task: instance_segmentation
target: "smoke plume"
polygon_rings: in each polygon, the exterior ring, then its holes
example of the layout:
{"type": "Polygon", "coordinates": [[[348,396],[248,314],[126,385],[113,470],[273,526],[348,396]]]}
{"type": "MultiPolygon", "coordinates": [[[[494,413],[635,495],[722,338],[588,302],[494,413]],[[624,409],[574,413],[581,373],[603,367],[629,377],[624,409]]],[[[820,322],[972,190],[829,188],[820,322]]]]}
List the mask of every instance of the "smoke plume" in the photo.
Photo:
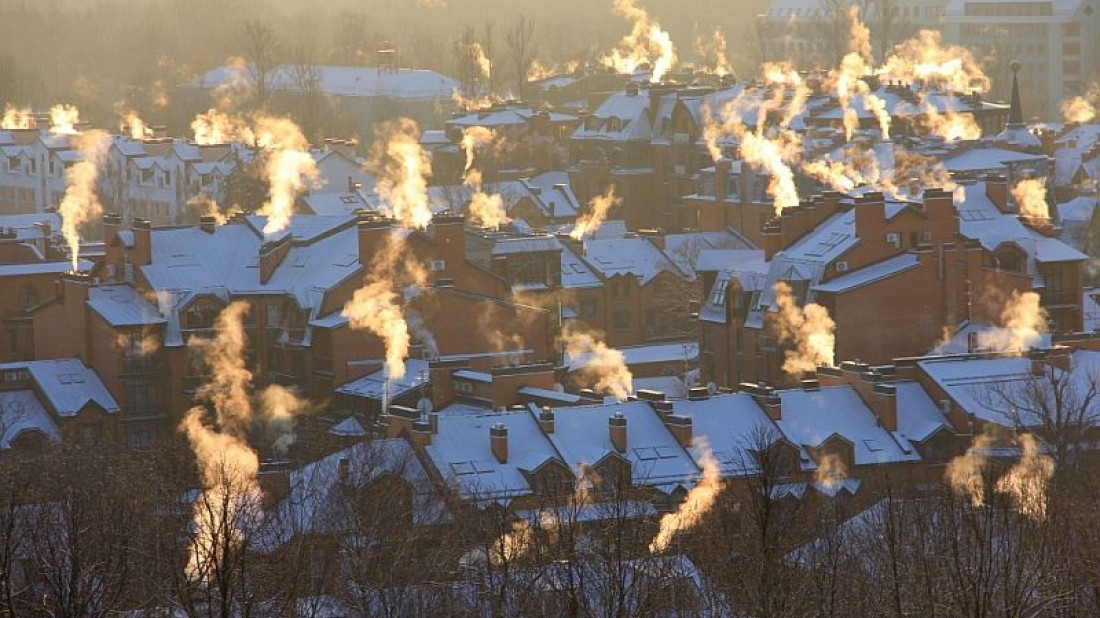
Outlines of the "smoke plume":
{"type": "Polygon", "coordinates": [[[1046,220],[1050,218],[1049,207],[1047,201],[1046,178],[1023,179],[1013,186],[1011,193],[1018,206],[1019,216],[1025,218],[1046,220]]]}
{"type": "Polygon", "coordinates": [[[715,74],[721,76],[731,75],[733,73],[732,66],[727,57],[727,42],[720,28],[716,27],[709,37],[697,36],[695,42],[695,52],[711,65],[711,71],[715,74]]]}
{"type": "Polygon", "coordinates": [[[79,111],[75,106],[66,104],[60,104],[52,107],[50,111],[51,124],[50,129],[51,133],[57,135],[74,135],[78,133],[76,126],[80,121],[79,111]]]}
{"type": "Polygon", "coordinates": [[[570,234],[573,239],[580,240],[595,233],[606,219],[611,209],[620,203],[621,199],[616,196],[614,186],[610,184],[604,194],[592,198],[589,202],[589,211],[578,217],[570,234]]]}
{"type": "Polygon", "coordinates": [[[130,136],[131,139],[139,141],[153,136],[153,132],[135,111],[120,106],[115,109],[121,118],[120,131],[130,136]]]}
{"type": "Polygon", "coordinates": [[[31,108],[18,108],[9,104],[5,104],[4,113],[0,121],[0,129],[8,130],[19,129],[31,129],[36,127],[31,108]]]}
{"type": "Polygon", "coordinates": [[[783,371],[792,375],[814,371],[818,365],[832,366],[834,362],[835,338],[835,324],[824,307],[813,303],[806,304],[803,308],[797,305],[790,288],[785,282],[780,281],[776,283],[773,289],[778,310],[775,315],[776,331],[780,342],[793,344],[793,349],[787,350],[783,371]]]}
{"type": "Polygon", "coordinates": [[[567,356],[580,366],[579,377],[582,382],[600,392],[609,392],[620,401],[625,401],[633,391],[633,377],[625,362],[625,355],[620,351],[609,347],[589,333],[580,331],[575,327],[567,323],[560,333],[561,343],[567,356]]]}
{"type": "Polygon", "coordinates": [[[377,177],[377,189],[383,200],[383,208],[404,227],[424,229],[431,223],[432,213],[429,207],[427,189],[427,179],[431,174],[431,161],[429,155],[420,146],[420,131],[415,121],[405,118],[386,122],[376,128],[376,140],[371,149],[366,169],[377,177]]]}
{"type": "Polygon", "coordinates": [[[690,529],[697,525],[702,518],[712,508],[721,489],[721,482],[718,463],[714,457],[708,444],[703,437],[695,437],[694,444],[699,451],[702,466],[703,478],[688,494],[677,510],[662,517],[658,534],[648,546],[650,553],[663,553],[677,534],[690,529]]]}
{"type": "Polygon", "coordinates": [[[1097,112],[1096,108],[1086,97],[1077,96],[1062,102],[1061,109],[1063,116],[1067,122],[1080,123],[1086,123],[1090,122],[1097,117],[1097,112]]]}
{"type": "Polygon", "coordinates": [[[409,326],[402,308],[402,297],[394,290],[404,284],[422,286],[426,283],[427,274],[414,257],[406,251],[404,244],[396,236],[396,232],[391,232],[387,237],[385,246],[378,248],[368,273],[364,286],[356,291],[341,313],[349,319],[352,328],[368,330],[382,339],[385,349],[385,368],[387,379],[392,380],[404,377],[406,370],[404,361],[408,356],[411,339],[409,326]]]}
{"type": "Polygon", "coordinates": [[[1054,464],[1052,459],[1040,451],[1040,444],[1031,434],[1025,433],[1017,437],[1022,450],[1020,460],[995,484],[995,490],[1010,497],[1020,513],[1034,521],[1045,521],[1047,512],[1047,486],[1054,473],[1054,464]]]}
{"type": "Polygon", "coordinates": [[[623,38],[615,49],[602,59],[603,63],[620,73],[632,74],[647,62],[652,67],[650,82],[659,83],[670,70],[676,61],[675,50],[669,33],[661,28],[657,21],[653,20],[645,9],[636,6],[635,0],[614,0],[613,9],[615,13],[632,22],[631,32],[623,38]]]}
{"type": "Polygon", "coordinates": [[[288,119],[261,116],[255,119],[254,133],[256,145],[264,150],[266,157],[264,168],[269,187],[269,198],[257,213],[268,217],[263,229],[264,235],[277,233],[287,228],[293,215],[296,200],[299,192],[319,182],[319,174],[315,160],[309,151],[309,144],[298,126],[288,119]]]}
{"type": "Polygon", "coordinates": [[[830,490],[834,489],[847,478],[847,467],[843,460],[835,454],[827,453],[821,456],[816,463],[815,477],[815,481],[822,486],[830,490]]]}
{"type": "Polygon", "coordinates": [[[100,168],[105,162],[111,142],[110,134],[99,130],[92,130],[76,135],[73,141],[83,156],[82,160],[75,163],[66,170],[66,191],[57,210],[62,219],[62,233],[70,253],[73,273],[78,271],[80,247],[80,225],[101,216],[103,209],[96,192],[96,186],[100,168]]]}
{"type": "Polygon", "coordinates": [[[1006,301],[1001,313],[1002,326],[978,332],[977,343],[979,347],[1000,352],[1020,352],[1028,350],[1040,344],[1042,334],[1047,331],[1047,313],[1040,305],[1040,296],[1034,292],[1020,293],[1014,290],[1006,301]]]}
{"type": "Polygon", "coordinates": [[[973,506],[978,507],[985,505],[985,490],[986,486],[985,473],[988,464],[987,453],[997,440],[988,428],[975,437],[971,445],[964,454],[953,458],[945,470],[946,479],[953,490],[960,495],[969,499],[973,506]]]}

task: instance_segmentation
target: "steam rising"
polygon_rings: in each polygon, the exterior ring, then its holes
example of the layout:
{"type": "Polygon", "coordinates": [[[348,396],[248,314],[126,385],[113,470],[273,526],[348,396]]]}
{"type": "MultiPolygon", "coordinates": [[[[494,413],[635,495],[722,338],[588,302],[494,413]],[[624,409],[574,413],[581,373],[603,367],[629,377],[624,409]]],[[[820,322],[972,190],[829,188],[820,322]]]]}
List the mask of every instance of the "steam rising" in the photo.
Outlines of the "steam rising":
{"type": "Polygon", "coordinates": [[[703,479],[689,492],[684,501],[675,512],[664,515],[660,522],[660,531],[648,547],[651,553],[663,553],[678,533],[693,528],[712,507],[721,489],[719,466],[706,440],[697,436],[694,440],[695,447],[699,450],[703,474],[703,479]]]}
{"type": "Polygon", "coordinates": [[[431,163],[429,155],[421,147],[419,126],[412,120],[403,118],[398,120],[384,123],[376,129],[376,140],[371,150],[367,166],[368,170],[377,177],[377,189],[383,200],[383,208],[404,227],[426,229],[433,216],[428,204],[427,179],[431,173],[431,163]]]}
{"type": "Polygon", "coordinates": [[[50,111],[51,123],[50,132],[56,135],[76,135],[78,132],[75,126],[80,123],[79,111],[75,106],[66,104],[60,104],[52,107],[50,111]]]}
{"type": "Polygon", "coordinates": [[[257,213],[268,217],[263,230],[264,234],[277,233],[287,228],[292,217],[298,193],[309,185],[315,185],[320,177],[315,160],[309,151],[308,142],[297,125],[288,119],[259,116],[255,122],[254,134],[257,146],[264,149],[267,155],[264,167],[269,186],[270,197],[257,213]]]}
{"type": "Polygon", "coordinates": [[[995,438],[986,430],[973,439],[971,445],[964,454],[953,458],[946,468],[945,475],[949,484],[956,493],[968,498],[973,506],[978,507],[985,505],[985,480],[984,473],[988,465],[986,454],[995,442],[995,438]]]}
{"type": "Polygon", "coordinates": [[[997,492],[1008,495],[1020,513],[1034,521],[1045,521],[1047,512],[1047,498],[1046,487],[1054,473],[1054,463],[1050,457],[1040,452],[1040,444],[1031,434],[1024,433],[1017,437],[1022,450],[1021,458],[1004,476],[997,481],[995,488],[997,492]]]}
{"type": "Polygon", "coordinates": [[[830,490],[834,489],[847,478],[847,467],[842,459],[834,453],[826,453],[817,461],[815,473],[815,481],[822,486],[830,490]]]}
{"type": "Polygon", "coordinates": [[[889,139],[890,129],[890,117],[885,107],[885,102],[872,93],[869,86],[861,78],[871,73],[871,54],[870,31],[860,20],[858,8],[853,6],[849,8],[850,38],[850,52],[843,58],[839,67],[830,72],[829,78],[843,113],[843,123],[847,140],[851,140],[854,132],[860,127],[858,113],[850,106],[850,99],[854,93],[860,93],[866,109],[874,114],[879,123],[882,139],[889,139]]]}
{"type": "Polygon", "coordinates": [[[614,0],[613,11],[633,23],[631,32],[623,38],[611,54],[602,59],[603,63],[620,73],[634,74],[644,63],[652,66],[650,82],[659,83],[670,70],[676,61],[675,50],[668,32],[662,29],[658,23],[652,19],[646,10],[635,5],[635,0],[614,0]]]}
{"type": "Polygon", "coordinates": [[[1011,193],[1018,206],[1020,217],[1035,219],[1049,219],[1050,215],[1046,195],[1046,178],[1024,179],[1013,186],[1011,193]]]}
{"type": "Polygon", "coordinates": [[[835,324],[824,307],[813,303],[798,307],[789,287],[785,282],[780,281],[775,284],[774,289],[778,311],[775,315],[777,333],[780,341],[793,343],[793,349],[788,349],[782,371],[794,375],[814,371],[818,365],[832,366],[834,362],[835,338],[835,324]]]}
{"type": "Polygon", "coordinates": [[[153,132],[135,111],[122,108],[118,108],[117,111],[121,117],[120,130],[129,135],[131,139],[139,141],[153,136],[153,132]]]}
{"type": "Polygon", "coordinates": [[[596,339],[592,334],[579,331],[568,323],[562,330],[560,337],[566,356],[581,366],[579,377],[585,383],[600,392],[609,392],[620,401],[625,401],[633,391],[633,377],[625,362],[625,355],[620,351],[609,347],[603,342],[596,339]]]}
{"type": "Polygon", "coordinates": [[[70,253],[73,273],[78,271],[80,247],[80,225],[101,216],[103,209],[96,193],[96,186],[100,168],[106,159],[111,142],[110,135],[103,131],[95,130],[79,134],[74,138],[76,147],[82,152],[83,159],[73,164],[66,171],[66,191],[58,208],[58,212],[62,219],[62,233],[70,253]]]}
{"type": "Polygon", "coordinates": [[[697,36],[695,43],[695,52],[703,57],[712,65],[711,69],[714,74],[721,76],[731,75],[733,70],[726,53],[727,47],[727,42],[721,30],[716,27],[710,37],[697,36]]]}
{"type": "Polygon", "coordinates": [[[1085,97],[1078,96],[1062,102],[1061,109],[1063,115],[1067,122],[1084,123],[1090,122],[1097,117],[1097,111],[1095,106],[1085,97]]]}
{"type": "Polygon", "coordinates": [[[1037,346],[1041,340],[1041,334],[1047,331],[1047,314],[1040,304],[1040,296],[1034,292],[1020,293],[1014,290],[1006,302],[1001,314],[1001,319],[1003,326],[979,332],[977,336],[978,347],[1000,352],[1013,351],[1025,351],[1037,346]]]}
{"type": "Polygon", "coordinates": [[[411,255],[407,255],[404,245],[392,232],[387,237],[385,246],[378,248],[363,287],[357,290],[341,312],[349,319],[352,328],[368,330],[382,339],[385,349],[385,372],[388,380],[401,379],[406,373],[405,363],[411,342],[410,329],[401,305],[401,296],[394,290],[405,280],[419,286],[426,284],[427,274],[411,255]]]}
{"type": "Polygon", "coordinates": [[[465,153],[464,184],[473,191],[469,208],[471,216],[481,222],[483,226],[494,230],[507,223],[511,220],[505,210],[502,196],[498,194],[489,195],[482,191],[482,173],[477,169],[473,169],[477,149],[487,147],[494,142],[495,135],[493,131],[484,127],[470,127],[463,130],[462,147],[465,153]]]}
{"type": "Polygon", "coordinates": [[[21,129],[30,129],[35,128],[35,124],[32,112],[30,108],[18,108],[8,104],[4,107],[4,113],[0,121],[0,129],[8,130],[21,129]]]}
{"type": "Polygon", "coordinates": [[[614,185],[609,185],[605,193],[589,200],[589,212],[578,217],[570,234],[573,239],[580,240],[595,233],[606,219],[611,209],[622,201],[615,194],[614,185]]]}

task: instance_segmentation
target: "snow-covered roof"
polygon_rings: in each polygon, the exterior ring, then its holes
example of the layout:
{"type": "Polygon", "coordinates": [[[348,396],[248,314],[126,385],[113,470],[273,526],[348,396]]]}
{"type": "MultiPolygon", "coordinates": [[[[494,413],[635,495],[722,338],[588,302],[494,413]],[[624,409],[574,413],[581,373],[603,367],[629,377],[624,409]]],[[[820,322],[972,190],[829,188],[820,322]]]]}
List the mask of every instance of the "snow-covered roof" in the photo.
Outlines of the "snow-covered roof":
{"type": "Polygon", "coordinates": [[[448,126],[467,127],[480,126],[493,128],[498,127],[524,125],[541,113],[546,115],[549,121],[555,123],[576,121],[578,116],[545,110],[541,110],[527,106],[507,105],[458,116],[447,121],[448,126]]]}
{"type": "MultiPolygon", "coordinates": [[[[754,473],[758,470],[757,462],[749,451],[761,447],[755,441],[762,436],[774,440],[781,437],[777,427],[748,393],[714,395],[704,400],[673,400],[673,413],[691,418],[693,435],[705,440],[719,465],[723,476],[737,476],[754,473]]],[[[702,465],[700,446],[696,444],[688,449],[698,464],[702,465]]]]}
{"type": "Polygon", "coordinates": [[[638,237],[636,238],[602,239],[598,238],[586,239],[583,246],[585,261],[606,278],[615,275],[632,275],[638,278],[640,285],[644,286],[654,279],[660,272],[667,271],[679,276],[685,275],[649,238],[638,237]]]}
{"type": "Polygon", "coordinates": [[[562,287],[568,289],[594,288],[602,285],[602,281],[590,266],[566,245],[561,244],[561,267],[562,287]]]}
{"type": "Polygon", "coordinates": [[[911,253],[904,253],[832,279],[826,282],[815,285],[813,289],[818,292],[841,293],[888,278],[920,266],[916,255],[911,253]]]}
{"type": "Polygon", "coordinates": [[[964,150],[960,153],[947,156],[942,161],[945,168],[950,172],[966,172],[995,171],[1002,170],[1010,164],[1024,162],[1045,163],[1045,156],[999,148],[975,148],[964,150]]]}
{"type": "MultiPolygon", "coordinates": [[[[61,274],[69,272],[73,266],[70,261],[52,261],[50,262],[37,262],[6,264],[0,264],[0,277],[25,276],[29,275],[52,274],[61,274]]],[[[91,269],[93,265],[92,262],[85,260],[80,260],[79,265],[79,271],[85,272],[91,269]]]]}
{"type": "Polygon", "coordinates": [[[454,484],[462,498],[486,502],[530,495],[532,491],[525,473],[534,471],[549,460],[559,459],[554,448],[528,410],[516,410],[498,413],[449,413],[449,407],[438,411],[438,431],[424,450],[446,482],[454,484]],[[506,426],[508,437],[508,461],[501,464],[492,453],[490,442],[490,428],[499,424],[506,426]]]}
{"type": "MultiPolygon", "coordinates": [[[[698,341],[689,341],[662,343],[622,347],[618,350],[623,353],[626,365],[658,363],[676,363],[693,362],[697,360],[699,354],[698,341]]],[[[584,368],[591,360],[591,356],[586,354],[580,355],[566,355],[565,364],[569,371],[578,371],[584,368]]]]}
{"type": "Polygon", "coordinates": [[[951,425],[938,406],[919,383],[914,381],[902,381],[894,384],[895,389],[898,430],[899,434],[910,441],[917,442],[923,441],[941,428],[950,428],[951,425]]]}
{"type": "Polygon", "coordinates": [[[27,432],[39,432],[50,440],[55,442],[61,439],[60,431],[34,391],[28,390],[0,391],[0,431],[0,450],[11,448],[11,443],[27,432]]]}
{"type": "Polygon", "coordinates": [[[404,480],[410,487],[412,498],[412,522],[417,525],[447,524],[453,518],[442,494],[437,490],[425,468],[408,442],[402,439],[379,439],[359,443],[289,472],[289,494],[267,515],[268,523],[266,540],[269,550],[287,541],[295,534],[362,534],[355,526],[354,508],[357,494],[347,492],[348,487],[362,489],[383,476],[393,476],[404,480]],[[342,468],[347,474],[342,479],[342,468]]]}
{"type": "Polygon", "coordinates": [[[719,250],[736,251],[754,250],[754,246],[743,237],[731,231],[718,231],[714,232],[692,232],[676,234],[669,234],[664,237],[666,255],[675,262],[682,272],[694,276],[703,252],[719,250]]]}
{"type": "Polygon", "coordinates": [[[28,371],[54,413],[61,418],[74,416],[89,403],[95,403],[109,413],[116,413],[120,411],[118,404],[95,372],[80,360],[70,359],[42,360],[0,364],[0,373],[6,370],[19,369],[28,371]]]}
{"type": "Polygon", "coordinates": [[[650,140],[652,136],[652,128],[649,120],[648,111],[650,99],[648,93],[643,90],[635,93],[617,92],[608,97],[593,113],[591,117],[574,131],[571,139],[622,141],[650,140]]]}
{"type": "Polygon", "coordinates": [[[822,387],[818,390],[785,390],[778,393],[782,403],[782,418],[776,423],[788,439],[794,444],[810,448],[818,448],[835,434],[840,436],[852,445],[855,465],[867,465],[914,461],[919,461],[919,455],[907,440],[891,433],[882,427],[874,413],[866,405],[853,387],[849,386],[822,387]]]}
{"type": "Polygon", "coordinates": [[[88,288],[88,305],[111,326],[120,327],[163,324],[167,321],[159,312],[157,307],[144,298],[130,284],[113,284],[109,285],[95,285],[88,288]]]}
{"type": "Polygon", "coordinates": [[[597,464],[609,455],[622,456],[631,463],[633,481],[636,486],[657,486],[670,493],[678,486],[691,487],[701,473],[694,461],[677,441],[654,410],[645,402],[625,402],[620,403],[554,408],[555,428],[549,438],[570,468],[575,471],[597,464]],[[626,453],[619,454],[611,442],[608,427],[610,417],[621,413],[627,424],[626,453]]]}
{"type": "Polygon", "coordinates": [[[336,388],[335,392],[352,396],[378,400],[382,399],[386,393],[392,399],[426,385],[429,381],[429,363],[424,360],[409,357],[405,362],[406,375],[399,379],[387,380],[385,370],[381,370],[350,381],[336,388]]]}
{"type": "Polygon", "coordinates": [[[696,272],[716,272],[726,270],[732,271],[742,269],[746,269],[757,272],[767,272],[767,268],[764,251],[756,249],[707,249],[700,252],[697,259],[696,272]]]}

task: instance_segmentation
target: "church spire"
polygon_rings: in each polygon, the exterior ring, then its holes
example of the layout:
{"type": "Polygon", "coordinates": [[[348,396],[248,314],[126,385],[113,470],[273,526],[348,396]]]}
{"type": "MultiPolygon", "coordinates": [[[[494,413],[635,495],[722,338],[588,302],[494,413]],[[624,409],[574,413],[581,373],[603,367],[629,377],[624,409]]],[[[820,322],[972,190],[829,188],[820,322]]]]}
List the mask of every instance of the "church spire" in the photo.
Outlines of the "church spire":
{"type": "Polygon", "coordinates": [[[1010,66],[1013,73],[1013,80],[1011,98],[1011,104],[1008,122],[1008,126],[1020,126],[1024,124],[1022,108],[1019,90],[1018,74],[1020,67],[1020,60],[1013,60],[1010,66]]]}

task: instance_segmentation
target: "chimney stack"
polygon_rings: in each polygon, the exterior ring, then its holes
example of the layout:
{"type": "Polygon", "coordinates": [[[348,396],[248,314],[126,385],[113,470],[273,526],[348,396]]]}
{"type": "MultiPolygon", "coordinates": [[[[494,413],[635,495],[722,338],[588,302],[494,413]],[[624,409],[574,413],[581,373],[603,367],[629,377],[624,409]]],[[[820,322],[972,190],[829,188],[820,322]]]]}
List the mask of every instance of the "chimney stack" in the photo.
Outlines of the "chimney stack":
{"type": "Polygon", "coordinates": [[[202,231],[211,234],[215,234],[217,223],[217,217],[214,215],[202,215],[200,218],[200,222],[199,226],[202,231]]]}
{"type": "Polygon", "coordinates": [[[625,453],[627,449],[627,420],[621,411],[617,411],[616,413],[609,417],[609,438],[616,451],[620,453],[625,453]]]}
{"type": "Polygon", "coordinates": [[[498,423],[490,427],[490,444],[493,455],[499,463],[504,464],[508,462],[508,428],[502,423],[498,423]]]}
{"type": "Polygon", "coordinates": [[[666,424],[670,431],[677,440],[680,445],[685,448],[692,446],[693,440],[693,420],[691,417],[679,415],[669,415],[666,419],[666,424]]]}
{"type": "Polygon", "coordinates": [[[555,412],[550,406],[545,406],[540,410],[539,417],[539,425],[544,434],[553,434],[555,429],[555,412]]]}

